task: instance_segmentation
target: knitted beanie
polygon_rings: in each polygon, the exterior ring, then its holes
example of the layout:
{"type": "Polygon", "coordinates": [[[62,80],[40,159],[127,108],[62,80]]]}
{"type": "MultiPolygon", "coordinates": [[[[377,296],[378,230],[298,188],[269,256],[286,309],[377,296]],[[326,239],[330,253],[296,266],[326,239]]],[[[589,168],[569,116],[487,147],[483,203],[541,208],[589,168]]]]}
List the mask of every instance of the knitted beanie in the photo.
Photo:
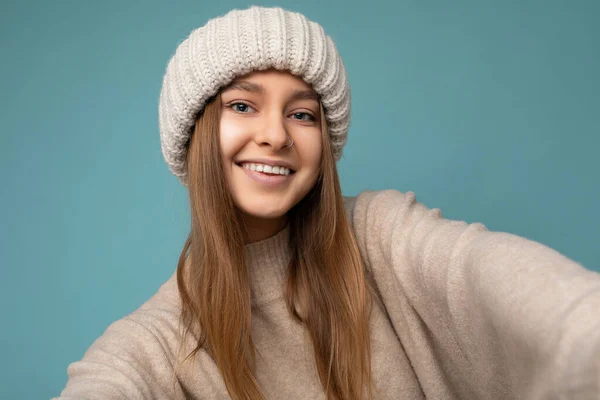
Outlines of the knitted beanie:
{"type": "Polygon", "coordinates": [[[226,14],[208,21],[203,27],[196,29],[179,45],[167,66],[161,89],[159,104],[159,124],[162,153],[170,169],[179,179],[181,183],[187,186],[186,156],[189,139],[193,131],[196,119],[208,100],[237,77],[256,71],[269,69],[286,70],[308,83],[319,95],[324,109],[335,160],[339,160],[345,142],[350,120],[350,92],[345,68],[332,40],[318,23],[310,21],[301,14],[278,8],[266,8],[254,6],[244,10],[233,10],[226,14]]]}

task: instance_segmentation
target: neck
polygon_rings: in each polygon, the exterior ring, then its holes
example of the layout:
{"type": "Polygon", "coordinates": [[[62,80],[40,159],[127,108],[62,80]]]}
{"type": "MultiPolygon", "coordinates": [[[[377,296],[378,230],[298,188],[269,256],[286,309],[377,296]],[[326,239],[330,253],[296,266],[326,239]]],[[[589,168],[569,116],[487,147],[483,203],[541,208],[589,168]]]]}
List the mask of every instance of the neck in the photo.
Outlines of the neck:
{"type": "Polygon", "coordinates": [[[265,219],[252,216],[244,213],[241,217],[246,229],[245,244],[248,244],[260,241],[273,236],[284,228],[287,223],[287,217],[283,216],[279,218],[271,219],[265,219]]]}

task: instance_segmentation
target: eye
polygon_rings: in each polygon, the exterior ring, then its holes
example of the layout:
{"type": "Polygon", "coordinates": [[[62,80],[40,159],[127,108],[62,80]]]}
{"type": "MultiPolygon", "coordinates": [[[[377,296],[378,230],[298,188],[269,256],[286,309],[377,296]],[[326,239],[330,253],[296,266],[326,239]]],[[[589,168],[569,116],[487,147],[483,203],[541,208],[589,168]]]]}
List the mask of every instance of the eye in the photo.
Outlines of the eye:
{"type": "Polygon", "coordinates": [[[241,113],[248,113],[257,111],[255,110],[249,105],[245,103],[241,102],[237,102],[229,104],[229,107],[233,109],[235,111],[241,113]]]}
{"type": "Polygon", "coordinates": [[[295,119],[297,119],[303,121],[315,121],[315,117],[308,113],[302,112],[297,112],[291,115],[295,119]]]}

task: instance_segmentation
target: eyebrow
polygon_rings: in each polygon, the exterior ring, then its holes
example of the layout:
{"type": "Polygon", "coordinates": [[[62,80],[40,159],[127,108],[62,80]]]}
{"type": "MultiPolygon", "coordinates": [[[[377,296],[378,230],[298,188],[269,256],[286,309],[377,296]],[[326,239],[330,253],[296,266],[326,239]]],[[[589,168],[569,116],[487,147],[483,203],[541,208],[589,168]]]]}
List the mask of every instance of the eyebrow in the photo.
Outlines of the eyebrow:
{"type": "Polygon", "coordinates": [[[246,81],[238,81],[236,80],[228,86],[223,89],[223,92],[231,90],[235,90],[235,89],[249,92],[254,93],[264,94],[265,90],[263,86],[261,85],[246,81]]]}
{"type": "MultiPolygon", "coordinates": [[[[263,94],[267,91],[265,89],[262,85],[242,80],[236,80],[228,86],[223,89],[223,92],[230,90],[240,90],[252,93],[263,94]]],[[[320,97],[315,91],[311,89],[305,90],[297,89],[292,92],[289,101],[302,100],[312,100],[320,102],[320,97]]]]}
{"type": "Polygon", "coordinates": [[[292,100],[313,100],[317,102],[320,102],[320,98],[318,94],[313,90],[294,90],[291,97],[289,98],[292,100]]]}

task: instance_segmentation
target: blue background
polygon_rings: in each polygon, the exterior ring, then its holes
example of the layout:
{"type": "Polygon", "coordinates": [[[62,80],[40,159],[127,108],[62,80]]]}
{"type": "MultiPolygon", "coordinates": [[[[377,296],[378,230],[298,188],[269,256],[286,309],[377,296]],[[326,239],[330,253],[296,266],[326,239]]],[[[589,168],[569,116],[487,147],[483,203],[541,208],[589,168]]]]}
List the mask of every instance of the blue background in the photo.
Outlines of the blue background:
{"type": "MultiPolygon", "coordinates": [[[[137,308],[172,274],[187,233],[189,214],[185,190],[164,164],[160,150],[157,117],[158,94],[164,70],[178,43],[210,18],[251,4],[243,1],[65,1],[2,1],[0,16],[0,129],[0,246],[2,325],[0,336],[2,360],[0,398],[48,398],[59,394],[66,382],[66,369],[112,322],[137,308]]],[[[354,195],[363,190],[392,188],[414,191],[421,203],[442,209],[447,217],[486,224],[488,228],[516,233],[548,245],[593,270],[600,271],[600,188],[598,152],[600,145],[600,1],[347,1],[262,2],[296,10],[321,23],[333,38],[347,66],[353,97],[353,118],[348,143],[339,166],[345,195],[354,195]]]]}

